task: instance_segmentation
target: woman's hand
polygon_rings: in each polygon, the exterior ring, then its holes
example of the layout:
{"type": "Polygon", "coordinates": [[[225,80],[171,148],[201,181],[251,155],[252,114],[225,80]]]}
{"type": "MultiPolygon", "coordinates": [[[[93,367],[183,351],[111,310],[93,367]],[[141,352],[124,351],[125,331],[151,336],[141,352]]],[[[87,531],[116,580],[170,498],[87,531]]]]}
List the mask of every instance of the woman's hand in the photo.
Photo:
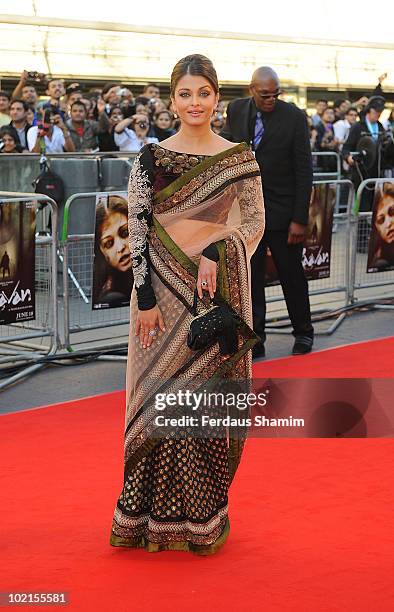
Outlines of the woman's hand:
{"type": "Polygon", "coordinates": [[[216,290],[217,263],[209,259],[204,256],[201,256],[198,273],[197,286],[198,295],[202,300],[203,294],[203,290],[208,290],[211,298],[213,298],[216,290]]]}
{"type": "Polygon", "coordinates": [[[137,317],[135,335],[139,336],[141,348],[148,348],[153,342],[160,330],[164,333],[165,327],[163,317],[159,308],[157,305],[148,310],[139,310],[137,317]],[[155,334],[149,333],[155,331],[155,334]]]}

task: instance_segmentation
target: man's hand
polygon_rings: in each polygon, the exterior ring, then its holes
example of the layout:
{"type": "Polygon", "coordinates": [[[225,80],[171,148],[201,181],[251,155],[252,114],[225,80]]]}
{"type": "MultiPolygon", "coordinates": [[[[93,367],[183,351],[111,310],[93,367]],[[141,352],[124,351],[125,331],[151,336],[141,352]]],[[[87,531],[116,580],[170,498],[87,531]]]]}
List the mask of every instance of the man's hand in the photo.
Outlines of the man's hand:
{"type": "Polygon", "coordinates": [[[298,244],[304,241],[307,231],[307,226],[298,223],[293,221],[290,224],[288,232],[288,244],[298,244]]]}
{"type": "Polygon", "coordinates": [[[127,101],[133,102],[134,101],[134,97],[132,91],[126,88],[124,88],[124,92],[122,96],[121,96],[123,100],[129,100],[127,101]]]}
{"type": "Polygon", "coordinates": [[[367,96],[363,96],[353,103],[354,106],[363,108],[368,104],[368,100],[369,100],[367,96]]]}
{"type": "Polygon", "coordinates": [[[20,77],[20,83],[26,84],[25,83],[27,82],[28,78],[28,72],[27,70],[23,70],[20,77]]]}
{"type": "Polygon", "coordinates": [[[68,130],[65,125],[61,116],[62,115],[54,115],[53,120],[54,125],[55,125],[61,129],[64,133],[65,129],[67,132],[68,130]]]}
{"type": "Polygon", "coordinates": [[[378,77],[378,80],[380,84],[387,78],[387,72],[384,73],[378,77]]]}
{"type": "Polygon", "coordinates": [[[352,155],[348,155],[346,158],[346,162],[347,162],[349,166],[353,166],[355,163],[354,159],[353,159],[352,155]]]}

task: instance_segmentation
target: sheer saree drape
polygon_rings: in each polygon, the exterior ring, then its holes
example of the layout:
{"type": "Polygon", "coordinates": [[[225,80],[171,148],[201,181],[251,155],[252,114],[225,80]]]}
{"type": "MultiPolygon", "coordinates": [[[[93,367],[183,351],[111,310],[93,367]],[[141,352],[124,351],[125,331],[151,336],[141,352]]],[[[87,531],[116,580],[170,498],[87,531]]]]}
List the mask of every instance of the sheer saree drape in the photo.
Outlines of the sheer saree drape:
{"type": "MultiPolygon", "coordinates": [[[[110,542],[116,546],[144,547],[150,551],[175,549],[207,554],[215,552],[225,540],[229,530],[227,493],[242,454],[245,436],[196,438],[191,435],[180,439],[169,434],[162,437],[157,436],[155,394],[184,388],[197,389],[204,382],[211,382],[222,377],[245,380],[251,377],[251,348],[257,340],[252,330],[249,261],[262,236],[264,228],[264,212],[260,172],[253,155],[244,142],[219,154],[205,159],[153,196],[147,173],[137,157],[129,182],[129,216],[130,248],[134,263],[133,269],[136,286],[141,283],[149,265],[152,286],[166,325],[166,331],[158,336],[149,349],[142,349],[135,334],[135,324],[138,310],[135,288],[132,294],[130,306],[130,329],[126,389],[124,485],[115,509],[110,542]],[[193,295],[202,250],[214,242],[219,252],[218,273],[218,289],[246,323],[238,333],[238,351],[232,356],[221,356],[217,343],[203,351],[193,352],[187,347],[186,340],[192,314],[193,295]],[[143,207],[149,209],[151,222],[140,221],[143,207]],[[149,260],[143,255],[147,242],[149,260]]],[[[200,301],[198,311],[203,312],[207,305],[200,301]]]]}

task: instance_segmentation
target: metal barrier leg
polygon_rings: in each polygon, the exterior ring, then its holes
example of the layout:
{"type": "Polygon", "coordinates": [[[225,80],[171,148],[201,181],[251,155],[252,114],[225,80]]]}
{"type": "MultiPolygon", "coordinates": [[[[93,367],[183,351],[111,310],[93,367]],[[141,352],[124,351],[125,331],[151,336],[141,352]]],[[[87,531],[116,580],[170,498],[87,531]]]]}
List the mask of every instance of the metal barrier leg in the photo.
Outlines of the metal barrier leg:
{"type": "Polygon", "coordinates": [[[23,379],[37,371],[43,368],[46,364],[40,363],[41,364],[36,364],[28,367],[22,371],[9,378],[5,381],[0,383],[0,389],[3,389],[23,379]]]}

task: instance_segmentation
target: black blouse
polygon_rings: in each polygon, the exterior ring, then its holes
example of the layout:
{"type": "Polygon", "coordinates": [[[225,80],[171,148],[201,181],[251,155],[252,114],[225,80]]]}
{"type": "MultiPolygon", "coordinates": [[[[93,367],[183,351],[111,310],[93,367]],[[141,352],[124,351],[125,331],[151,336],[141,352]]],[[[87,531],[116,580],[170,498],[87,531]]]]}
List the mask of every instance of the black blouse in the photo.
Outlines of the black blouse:
{"type": "MultiPolygon", "coordinates": [[[[171,183],[182,174],[199,163],[208,156],[180,153],[168,150],[157,144],[153,143],[143,146],[136,158],[130,175],[128,192],[129,208],[129,230],[130,250],[132,257],[134,281],[136,289],[138,306],[139,310],[148,310],[156,306],[156,299],[152,285],[150,271],[150,262],[147,235],[152,223],[152,196],[171,183]]],[[[202,254],[209,259],[216,262],[220,259],[216,245],[212,243],[203,250],[202,254]]]]}

